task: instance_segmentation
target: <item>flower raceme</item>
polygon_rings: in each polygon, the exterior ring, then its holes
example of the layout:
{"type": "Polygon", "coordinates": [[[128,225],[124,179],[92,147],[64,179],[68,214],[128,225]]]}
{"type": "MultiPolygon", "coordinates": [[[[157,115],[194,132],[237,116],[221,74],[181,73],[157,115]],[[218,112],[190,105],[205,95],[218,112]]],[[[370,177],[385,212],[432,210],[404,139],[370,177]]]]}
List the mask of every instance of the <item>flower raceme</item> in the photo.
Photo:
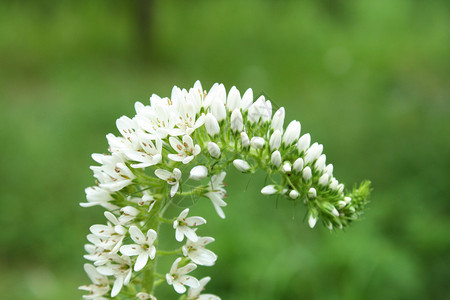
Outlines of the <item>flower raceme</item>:
{"type": "Polygon", "coordinates": [[[255,99],[250,88],[242,94],[233,86],[228,93],[222,84],[214,84],[208,92],[204,91],[198,80],[190,90],[174,87],[170,98],[152,95],[148,105],[139,102],[135,104],[136,114],[132,119],[122,115],[116,123],[120,135],[107,134],[110,154],[92,154],[93,159],[100,165],[91,166],[98,185],[86,189],[86,202],[80,205],[86,207],[99,205],[105,208],[106,225],[91,225],[85,258],[92,262],[84,267],[92,283],[79,288],[90,293],[82,297],[86,299],[109,299],[116,296],[143,299],[155,299],[155,287],[165,282],[186,299],[221,299],[213,294],[200,294],[210,277],[199,280],[189,273],[199,266],[213,266],[218,256],[214,252],[205,248],[215,238],[198,235],[198,226],[207,223],[201,216],[189,216],[189,207],[173,216],[166,216],[168,207],[181,201],[183,197],[208,198],[220,218],[225,218],[226,194],[224,181],[227,167],[232,164],[238,171],[249,174],[261,168],[268,176],[270,183],[261,189],[262,195],[278,195],[294,202],[300,201],[306,205],[306,221],[312,229],[319,220],[329,229],[341,229],[360,217],[370,192],[370,183],[366,181],[349,191],[333,176],[333,164],[327,164],[322,144],[312,143],[310,133],[301,134],[301,123],[292,120],[285,129],[285,108],[280,108],[273,112],[271,102],[262,96],[255,99]],[[174,240],[182,245],[177,250],[165,251],[158,248],[159,229],[165,223],[174,228],[174,240]],[[156,263],[160,255],[177,255],[171,269],[160,275],[156,269],[156,263]]]}

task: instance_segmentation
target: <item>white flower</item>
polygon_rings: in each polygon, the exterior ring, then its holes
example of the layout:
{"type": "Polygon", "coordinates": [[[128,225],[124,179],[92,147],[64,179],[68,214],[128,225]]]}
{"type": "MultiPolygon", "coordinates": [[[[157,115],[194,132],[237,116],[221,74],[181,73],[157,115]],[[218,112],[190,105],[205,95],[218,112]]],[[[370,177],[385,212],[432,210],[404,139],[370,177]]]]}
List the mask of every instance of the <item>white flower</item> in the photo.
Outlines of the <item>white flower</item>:
{"type": "Polygon", "coordinates": [[[300,138],[297,143],[297,149],[299,153],[300,153],[307,150],[309,148],[311,140],[310,134],[308,133],[300,137],[300,138]]]}
{"type": "Polygon", "coordinates": [[[102,206],[108,210],[113,210],[118,208],[117,206],[110,203],[108,202],[114,200],[110,193],[106,190],[97,186],[96,186],[85,188],[86,198],[89,201],[86,203],[80,203],[80,206],[85,207],[89,207],[93,206],[98,205],[102,206]]]}
{"type": "Polygon", "coordinates": [[[283,141],[286,146],[290,146],[293,143],[299,138],[300,134],[301,126],[300,122],[293,120],[288,126],[283,136],[283,141]]]}
{"type": "Polygon", "coordinates": [[[88,291],[90,294],[86,295],[81,296],[85,299],[107,299],[102,297],[110,291],[109,281],[107,277],[97,272],[96,268],[90,264],[85,264],[84,269],[88,276],[94,284],[80,286],[78,289],[88,291]]]}
{"type": "Polygon", "coordinates": [[[264,96],[260,96],[248,109],[248,120],[250,123],[254,123],[258,122],[265,110],[265,100],[264,96]]]}
{"type": "Polygon", "coordinates": [[[155,175],[159,178],[166,181],[169,185],[173,185],[172,186],[170,194],[172,198],[175,195],[178,190],[179,186],[179,182],[181,178],[182,173],[181,172],[178,168],[174,168],[173,172],[167,171],[169,170],[159,169],[155,170],[155,175]]]}
{"type": "Polygon", "coordinates": [[[207,148],[208,151],[213,158],[219,158],[221,153],[219,146],[215,143],[213,142],[209,142],[207,148]]]}
{"type": "Polygon", "coordinates": [[[215,209],[219,216],[223,219],[225,218],[225,215],[221,207],[223,207],[227,205],[227,203],[222,199],[225,197],[226,193],[225,189],[223,188],[224,186],[223,181],[226,175],[225,171],[220,173],[221,174],[213,175],[210,182],[208,186],[208,192],[204,195],[210,199],[215,209]]]}
{"type": "Polygon", "coordinates": [[[168,131],[170,131],[174,128],[175,124],[176,116],[175,111],[173,106],[168,106],[168,98],[162,99],[158,96],[154,94],[150,97],[151,106],[144,106],[142,103],[138,102],[135,103],[136,116],[135,118],[140,127],[146,131],[150,133],[155,134],[160,138],[166,138],[168,134],[168,131]]]}
{"type": "Polygon", "coordinates": [[[329,185],[332,190],[337,190],[339,183],[334,177],[332,179],[331,177],[330,185],[329,185]]]}
{"type": "Polygon", "coordinates": [[[277,150],[273,152],[271,156],[271,162],[275,167],[279,167],[281,164],[282,160],[280,152],[277,150]]]}
{"type": "Polygon", "coordinates": [[[124,150],[124,154],[126,155],[128,159],[138,162],[137,164],[131,164],[130,166],[133,168],[144,168],[150,166],[155,165],[161,162],[162,158],[161,152],[162,150],[162,143],[161,139],[157,136],[153,136],[148,134],[140,133],[139,135],[139,139],[142,149],[136,150],[128,149],[130,150],[124,150]]]}
{"type": "Polygon", "coordinates": [[[265,143],[265,139],[261,137],[253,137],[250,142],[251,146],[256,149],[261,149],[263,148],[265,143]]]}
{"type": "Polygon", "coordinates": [[[190,263],[178,269],[178,265],[181,260],[181,256],[174,261],[174,262],[171,268],[170,273],[166,274],[166,279],[169,285],[173,285],[176,292],[180,294],[186,292],[186,286],[193,287],[191,288],[196,288],[200,285],[199,281],[195,278],[186,274],[196,269],[197,266],[193,263],[190,263]]]}
{"type": "Polygon", "coordinates": [[[333,175],[333,168],[334,168],[332,164],[328,164],[325,169],[325,172],[330,176],[328,177],[332,177],[333,175]]]}
{"type": "Polygon", "coordinates": [[[293,169],[295,172],[296,173],[300,173],[298,172],[302,171],[304,163],[302,158],[299,158],[295,160],[293,165],[293,169]]]}
{"type": "Polygon", "coordinates": [[[246,171],[250,170],[250,165],[245,161],[241,159],[235,159],[234,161],[233,159],[233,164],[235,167],[237,169],[242,172],[248,172],[246,171]]]}
{"type": "Polygon", "coordinates": [[[194,147],[194,143],[191,137],[185,134],[182,139],[182,144],[178,139],[174,137],[169,137],[170,144],[175,151],[177,151],[177,154],[168,154],[169,159],[176,161],[180,161],[186,164],[193,160],[195,156],[199,154],[201,150],[200,146],[197,143],[194,147]]]}
{"type": "Polygon", "coordinates": [[[207,176],[208,174],[208,170],[205,166],[199,165],[200,166],[196,166],[190,170],[190,178],[197,181],[201,180],[207,176]]]}
{"type": "Polygon", "coordinates": [[[114,226],[114,230],[117,234],[122,235],[123,235],[128,231],[122,226],[127,222],[123,222],[123,218],[120,222],[117,218],[117,217],[110,212],[106,211],[105,213],[104,211],[104,215],[114,226]]]}
{"type": "Polygon", "coordinates": [[[190,241],[192,240],[187,240],[186,244],[182,248],[183,254],[191,259],[195,263],[199,265],[210,266],[214,265],[214,264],[217,259],[217,255],[211,251],[205,248],[206,245],[212,242],[214,242],[214,238],[210,237],[199,237],[196,242],[190,241]]]}
{"type": "Polygon", "coordinates": [[[185,208],[187,209],[183,210],[174,222],[173,227],[176,230],[175,234],[176,240],[180,242],[183,240],[184,236],[188,239],[195,242],[199,239],[195,231],[196,229],[190,228],[200,225],[205,224],[206,220],[203,218],[198,216],[185,218],[189,212],[189,208],[185,208]]]}
{"type": "Polygon", "coordinates": [[[141,300],[149,300],[147,299],[154,300],[158,300],[154,296],[144,292],[140,292],[136,294],[136,298],[140,299],[141,300]]]}
{"type": "Polygon", "coordinates": [[[98,185],[102,188],[108,191],[114,192],[120,190],[126,186],[132,183],[132,180],[136,177],[126,165],[120,155],[112,153],[112,155],[94,154],[91,157],[103,166],[92,166],[90,167],[100,184],[98,185]]]}
{"type": "Polygon", "coordinates": [[[206,116],[202,115],[196,118],[196,108],[193,102],[185,99],[184,95],[179,96],[175,96],[175,100],[172,96],[172,100],[177,102],[178,112],[177,110],[178,115],[176,124],[178,128],[175,128],[169,131],[169,134],[178,136],[183,134],[188,135],[192,134],[195,130],[204,124],[206,116]]]}
{"type": "Polygon", "coordinates": [[[282,107],[275,112],[275,113],[272,120],[271,126],[274,130],[278,130],[281,132],[283,129],[284,122],[285,116],[285,109],[282,107]]]}
{"type": "Polygon", "coordinates": [[[206,116],[205,125],[206,130],[209,135],[211,136],[215,136],[215,135],[220,133],[220,127],[218,122],[214,115],[210,113],[209,112],[206,116]]]}
{"type": "Polygon", "coordinates": [[[210,294],[201,294],[201,293],[204,289],[205,285],[209,282],[211,278],[209,277],[205,277],[199,281],[199,286],[195,288],[189,288],[187,296],[187,300],[219,300],[221,299],[217,296],[210,294]]]}
{"type": "Polygon", "coordinates": [[[139,210],[132,206],[126,206],[120,209],[121,214],[122,213],[118,220],[120,224],[125,224],[135,219],[136,217],[140,212],[139,210]]]}
{"type": "Polygon", "coordinates": [[[242,132],[241,133],[241,143],[243,148],[248,148],[250,144],[249,138],[247,134],[248,133],[242,132]]]}
{"type": "Polygon", "coordinates": [[[127,256],[120,256],[116,255],[111,257],[111,261],[105,265],[97,268],[97,271],[101,274],[107,276],[113,276],[117,279],[114,282],[113,287],[111,293],[111,297],[114,297],[119,294],[120,291],[124,285],[128,285],[130,281],[132,273],[131,262],[130,258],[127,256]]]}
{"type": "Polygon", "coordinates": [[[241,132],[243,129],[243,118],[240,109],[237,108],[233,110],[233,111],[230,118],[231,125],[230,126],[232,131],[237,132],[241,132]]]}
{"type": "Polygon", "coordinates": [[[262,194],[265,195],[271,195],[277,193],[278,191],[275,185],[268,185],[264,187],[261,191],[262,194]]]}
{"type": "Polygon", "coordinates": [[[270,150],[273,151],[274,149],[278,149],[281,145],[281,141],[282,137],[281,131],[277,129],[278,130],[275,130],[270,139],[270,150]]]}
{"type": "Polygon", "coordinates": [[[312,172],[310,167],[305,167],[302,172],[302,175],[305,180],[308,181],[312,178],[312,172]]]}
{"type": "Polygon", "coordinates": [[[139,228],[134,225],[130,227],[129,232],[132,239],[136,244],[124,245],[120,248],[120,252],[125,255],[130,256],[134,256],[138,255],[134,268],[135,271],[138,271],[144,268],[147,263],[149,258],[154,259],[156,253],[156,249],[153,244],[157,237],[157,233],[152,229],[148,229],[146,237],[139,228]]]}

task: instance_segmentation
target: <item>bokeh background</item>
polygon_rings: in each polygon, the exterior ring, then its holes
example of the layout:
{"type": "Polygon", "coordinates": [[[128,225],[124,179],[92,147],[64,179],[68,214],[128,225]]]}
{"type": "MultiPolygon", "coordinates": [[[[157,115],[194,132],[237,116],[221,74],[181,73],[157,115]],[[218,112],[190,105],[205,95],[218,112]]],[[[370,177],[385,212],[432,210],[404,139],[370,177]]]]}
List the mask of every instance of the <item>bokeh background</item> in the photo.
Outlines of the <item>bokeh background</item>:
{"type": "MultiPolygon", "coordinates": [[[[232,171],[228,177],[229,193],[226,221],[219,220],[208,201],[201,201],[192,209],[209,220],[201,233],[214,235],[216,242],[210,247],[220,255],[216,266],[197,270],[196,276],[211,275],[213,279],[206,289],[228,299],[449,299],[450,231],[449,210],[450,125],[450,12],[448,1],[358,1],[314,0],[308,1],[247,1],[231,0],[209,1],[115,1],[111,0],[81,1],[0,1],[0,187],[0,299],[80,299],[82,294],[76,287],[89,281],[82,270],[85,238],[91,224],[104,222],[101,208],[83,209],[77,203],[84,201],[84,187],[94,184],[90,169],[92,152],[106,152],[105,134],[115,132],[115,119],[123,115],[134,116],[133,105],[136,100],[146,102],[151,94],[170,95],[171,86],[189,87],[199,78],[207,90],[214,82],[223,82],[228,89],[234,84],[242,91],[250,87],[258,94],[264,94],[278,106],[287,107],[287,120],[300,119],[303,132],[310,132],[314,140],[324,144],[328,160],[334,164],[336,176],[349,187],[365,179],[371,179],[374,189],[370,205],[363,219],[344,232],[330,233],[324,228],[308,229],[304,221],[305,208],[259,195],[264,175],[245,177],[232,171]]],[[[170,287],[163,287],[159,299],[176,299],[170,287]]]]}

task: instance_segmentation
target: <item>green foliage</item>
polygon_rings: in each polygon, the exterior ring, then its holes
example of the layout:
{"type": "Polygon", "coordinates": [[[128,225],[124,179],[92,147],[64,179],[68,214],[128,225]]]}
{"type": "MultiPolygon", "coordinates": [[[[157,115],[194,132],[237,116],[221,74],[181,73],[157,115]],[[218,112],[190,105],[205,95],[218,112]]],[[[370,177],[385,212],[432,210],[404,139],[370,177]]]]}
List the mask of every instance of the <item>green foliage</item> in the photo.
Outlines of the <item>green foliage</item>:
{"type": "MultiPolygon", "coordinates": [[[[258,173],[243,181],[237,173],[228,175],[230,186],[226,221],[212,217],[208,219],[208,227],[217,239],[211,250],[222,253],[216,266],[206,271],[214,279],[207,288],[227,299],[448,299],[449,229],[448,210],[449,122],[449,9],[444,1],[219,1],[159,1],[155,6],[150,54],[145,61],[140,55],[133,8],[124,1],[3,1],[0,5],[0,97],[1,177],[0,294],[3,299],[79,299],[82,293],[75,290],[87,280],[82,268],[85,237],[89,226],[102,218],[100,209],[84,210],[77,205],[84,200],[84,187],[91,185],[90,154],[106,150],[105,133],[116,132],[114,122],[121,114],[132,115],[132,103],[136,100],[146,101],[152,92],[167,96],[172,85],[190,86],[199,78],[206,87],[219,80],[229,88],[235,84],[241,90],[251,87],[287,110],[287,120],[298,119],[315,140],[324,144],[328,162],[334,163],[336,176],[348,184],[370,178],[375,189],[363,221],[355,223],[344,233],[328,234],[326,229],[310,230],[304,224],[305,207],[261,196],[258,173]]],[[[213,215],[212,207],[198,203],[192,214],[213,215]]],[[[363,184],[354,195],[364,195],[368,187],[363,184]]]]}

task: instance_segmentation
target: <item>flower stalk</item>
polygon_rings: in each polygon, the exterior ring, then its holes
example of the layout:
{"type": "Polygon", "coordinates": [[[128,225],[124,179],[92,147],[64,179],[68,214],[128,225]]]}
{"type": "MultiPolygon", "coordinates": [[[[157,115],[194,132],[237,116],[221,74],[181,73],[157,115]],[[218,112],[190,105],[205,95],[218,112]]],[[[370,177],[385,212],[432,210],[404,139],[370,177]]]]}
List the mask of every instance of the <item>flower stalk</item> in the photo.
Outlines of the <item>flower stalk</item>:
{"type": "Polygon", "coordinates": [[[154,95],[150,98],[150,104],[135,103],[136,114],[132,119],[124,116],[116,120],[120,135],[107,134],[110,154],[93,154],[93,158],[99,165],[91,166],[98,185],[86,189],[87,202],[80,204],[84,207],[99,205],[105,208],[106,225],[100,224],[91,226],[85,258],[92,262],[84,267],[92,283],[79,288],[88,292],[84,299],[109,299],[119,296],[135,297],[139,299],[155,299],[155,288],[165,282],[184,299],[221,299],[214,295],[201,293],[210,280],[209,276],[199,280],[190,274],[199,266],[213,266],[217,258],[217,254],[206,248],[215,238],[199,235],[206,220],[199,216],[192,216],[189,207],[182,210],[178,216],[166,215],[168,207],[173,206],[179,207],[183,199],[188,198],[198,201],[208,198],[220,218],[225,218],[226,194],[224,181],[228,167],[232,166],[246,174],[262,169],[267,175],[268,181],[261,191],[263,195],[281,195],[290,201],[306,203],[306,221],[312,229],[320,219],[328,229],[342,229],[361,216],[370,192],[370,182],[366,181],[349,192],[333,175],[333,165],[327,164],[322,144],[312,143],[309,133],[301,135],[301,123],[293,120],[284,131],[285,111],[282,107],[272,114],[272,104],[262,96],[254,100],[251,88],[242,95],[234,86],[228,94],[222,84],[216,84],[207,92],[203,90],[199,81],[189,90],[174,87],[170,98],[164,98],[154,95]],[[173,251],[160,250],[158,244],[161,226],[171,226],[174,230],[173,239],[182,245],[173,251]],[[176,257],[170,270],[165,270],[165,275],[158,274],[158,257],[171,255],[176,257]]]}

